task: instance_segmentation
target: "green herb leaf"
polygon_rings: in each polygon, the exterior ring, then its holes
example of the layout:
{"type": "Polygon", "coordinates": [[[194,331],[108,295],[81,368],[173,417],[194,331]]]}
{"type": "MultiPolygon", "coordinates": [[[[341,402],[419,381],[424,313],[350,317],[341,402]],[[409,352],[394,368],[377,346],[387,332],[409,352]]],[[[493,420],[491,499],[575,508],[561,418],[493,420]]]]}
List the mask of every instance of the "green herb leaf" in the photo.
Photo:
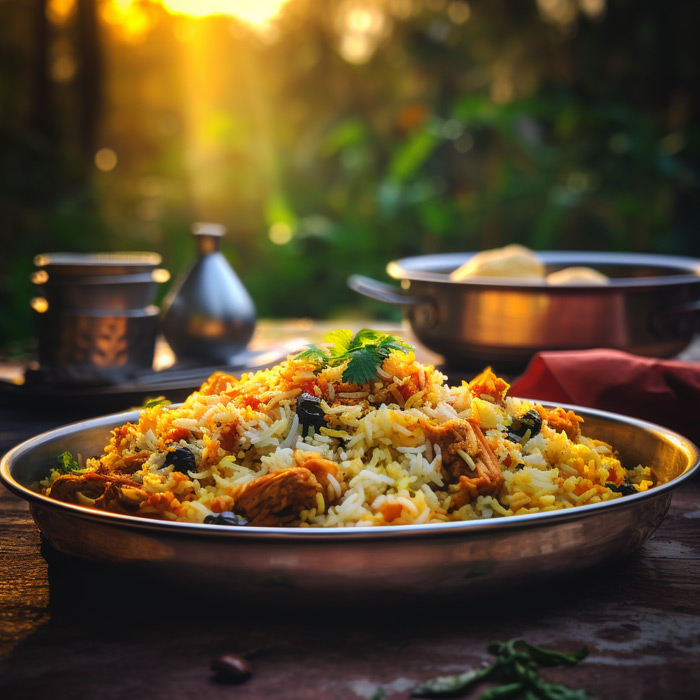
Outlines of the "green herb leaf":
{"type": "Polygon", "coordinates": [[[328,362],[328,357],[324,350],[321,349],[314,345],[308,345],[307,349],[295,356],[295,359],[304,361],[315,362],[325,367],[328,362]]]}
{"type": "Polygon", "coordinates": [[[350,349],[353,338],[352,330],[347,329],[340,329],[327,333],[324,339],[330,346],[330,357],[337,357],[345,354],[350,349]]]}
{"type": "Polygon", "coordinates": [[[585,690],[577,689],[571,689],[561,684],[553,683],[549,683],[539,680],[536,686],[532,686],[536,697],[542,700],[594,700],[593,696],[585,690]]]}
{"type": "Polygon", "coordinates": [[[487,667],[489,668],[478,670],[470,669],[460,674],[449,676],[436,677],[417,686],[411,692],[411,697],[443,697],[465,693],[487,677],[492,673],[494,666],[487,667]]]}
{"type": "Polygon", "coordinates": [[[386,693],[382,687],[378,687],[374,693],[371,697],[370,700],[383,700],[384,697],[385,699],[386,693]]]}
{"type": "Polygon", "coordinates": [[[377,378],[379,368],[385,359],[394,351],[408,352],[414,349],[400,339],[386,333],[369,329],[362,329],[354,335],[347,329],[340,329],[328,333],[324,338],[329,347],[328,352],[311,344],[303,351],[295,356],[296,360],[309,361],[318,364],[320,369],[330,366],[337,366],[347,361],[342,377],[343,381],[350,383],[365,384],[377,378]]]}
{"type": "Polygon", "coordinates": [[[343,373],[342,380],[349,383],[365,384],[371,381],[379,375],[377,371],[384,359],[376,350],[373,346],[365,346],[353,351],[350,361],[343,373]]]}
{"type": "Polygon", "coordinates": [[[160,396],[146,401],[143,407],[144,409],[148,409],[153,408],[160,405],[166,406],[171,404],[171,401],[164,397],[160,396]]]}
{"type": "Polygon", "coordinates": [[[510,698],[516,698],[523,692],[523,684],[519,682],[514,682],[491,688],[480,694],[478,700],[504,700],[510,698]]]}
{"type": "Polygon", "coordinates": [[[365,328],[357,332],[350,342],[348,349],[352,350],[366,345],[375,344],[385,336],[392,337],[381,332],[365,328]]]}
{"type": "Polygon", "coordinates": [[[59,464],[58,470],[68,473],[73,472],[79,470],[78,462],[74,459],[72,454],[68,451],[64,451],[56,457],[59,464]]]}
{"type": "Polygon", "coordinates": [[[532,659],[540,666],[551,666],[574,665],[588,656],[588,649],[584,646],[578,651],[571,654],[567,654],[546,650],[528,643],[523,640],[519,640],[518,647],[527,651],[532,659]]]}
{"type": "Polygon", "coordinates": [[[380,341],[379,345],[381,348],[385,348],[389,350],[395,350],[404,352],[408,352],[413,350],[414,348],[400,339],[387,335],[380,341]]]}
{"type": "Polygon", "coordinates": [[[487,679],[500,682],[501,684],[488,689],[479,696],[479,700],[503,700],[509,698],[524,697],[525,700],[594,700],[593,696],[584,690],[570,689],[563,685],[544,681],[539,675],[538,670],[539,666],[549,666],[572,665],[583,659],[588,653],[585,647],[572,654],[562,654],[531,645],[518,637],[507,642],[491,644],[487,649],[497,657],[493,665],[479,671],[469,669],[460,675],[435,678],[418,686],[413,690],[412,695],[434,697],[464,695],[480,682],[487,679]]]}

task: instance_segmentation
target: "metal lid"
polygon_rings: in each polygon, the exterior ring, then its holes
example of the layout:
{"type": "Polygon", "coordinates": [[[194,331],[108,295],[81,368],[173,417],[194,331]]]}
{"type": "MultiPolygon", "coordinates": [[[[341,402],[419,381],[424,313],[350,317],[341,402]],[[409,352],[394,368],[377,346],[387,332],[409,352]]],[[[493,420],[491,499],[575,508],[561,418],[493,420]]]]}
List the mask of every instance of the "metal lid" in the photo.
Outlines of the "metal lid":
{"type": "Polygon", "coordinates": [[[162,258],[160,254],[152,252],[112,252],[90,253],[75,253],[57,252],[55,253],[42,253],[35,256],[34,261],[35,266],[41,269],[50,269],[52,274],[69,275],[82,275],[86,274],[97,275],[109,275],[130,273],[147,272],[152,270],[162,263],[162,258]]]}

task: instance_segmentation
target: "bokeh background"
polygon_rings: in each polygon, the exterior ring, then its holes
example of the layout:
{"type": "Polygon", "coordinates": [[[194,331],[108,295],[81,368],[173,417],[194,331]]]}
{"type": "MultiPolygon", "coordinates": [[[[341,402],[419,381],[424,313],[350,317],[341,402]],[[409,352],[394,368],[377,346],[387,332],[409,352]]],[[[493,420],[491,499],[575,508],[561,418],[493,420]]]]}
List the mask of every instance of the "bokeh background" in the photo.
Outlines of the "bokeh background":
{"type": "Polygon", "coordinates": [[[194,261],[194,246],[188,232],[193,220],[219,221],[229,228],[223,250],[254,298],[260,316],[331,318],[340,314],[388,316],[396,311],[350,292],[345,281],[351,272],[383,278],[387,261],[411,254],[482,249],[517,241],[536,249],[588,249],[700,255],[699,3],[679,0],[389,0],[0,0],[0,349],[16,354],[32,335],[29,278],[35,253],[59,251],[150,250],[160,252],[174,277],[194,261]]]}

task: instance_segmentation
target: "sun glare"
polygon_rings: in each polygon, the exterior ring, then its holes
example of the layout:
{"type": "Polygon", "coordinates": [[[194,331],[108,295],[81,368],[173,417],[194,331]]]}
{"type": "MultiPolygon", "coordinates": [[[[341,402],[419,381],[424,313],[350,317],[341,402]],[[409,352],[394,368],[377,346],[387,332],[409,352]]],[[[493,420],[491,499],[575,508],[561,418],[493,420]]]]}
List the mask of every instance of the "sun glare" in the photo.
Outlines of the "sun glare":
{"type": "Polygon", "coordinates": [[[214,15],[228,15],[237,17],[253,24],[262,24],[274,18],[287,0],[161,0],[162,5],[172,14],[178,14],[198,18],[214,15]]]}

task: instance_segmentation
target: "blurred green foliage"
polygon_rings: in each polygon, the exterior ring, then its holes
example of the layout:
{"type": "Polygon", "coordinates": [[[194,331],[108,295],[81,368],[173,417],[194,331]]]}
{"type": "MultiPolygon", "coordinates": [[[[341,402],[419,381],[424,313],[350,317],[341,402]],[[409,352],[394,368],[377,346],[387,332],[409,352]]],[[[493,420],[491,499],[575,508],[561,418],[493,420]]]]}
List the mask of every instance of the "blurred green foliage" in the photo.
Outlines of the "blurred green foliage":
{"type": "MultiPolygon", "coordinates": [[[[185,271],[195,252],[187,231],[192,220],[221,220],[231,231],[223,249],[253,296],[261,317],[329,317],[342,313],[390,315],[397,311],[353,294],[344,281],[353,272],[383,278],[387,261],[412,254],[481,249],[517,242],[539,249],[622,250],[700,255],[698,85],[697,4],[623,0],[480,1],[444,0],[289,0],[274,23],[257,29],[230,18],[189,19],[170,15],[154,0],[134,0],[132,10],[147,19],[142,36],[128,35],[128,24],[101,23],[101,109],[95,146],[112,148],[119,160],[113,171],[97,171],[75,119],[81,96],[78,78],[53,80],[50,119],[42,126],[32,121],[32,95],[25,90],[37,69],[30,4],[0,2],[7,19],[0,31],[4,69],[0,81],[0,215],[5,251],[0,262],[1,342],[30,335],[29,276],[33,254],[49,250],[153,249],[162,253],[172,273],[185,271]]],[[[75,28],[70,18],[51,27],[49,61],[74,60],[75,28]]]]}

